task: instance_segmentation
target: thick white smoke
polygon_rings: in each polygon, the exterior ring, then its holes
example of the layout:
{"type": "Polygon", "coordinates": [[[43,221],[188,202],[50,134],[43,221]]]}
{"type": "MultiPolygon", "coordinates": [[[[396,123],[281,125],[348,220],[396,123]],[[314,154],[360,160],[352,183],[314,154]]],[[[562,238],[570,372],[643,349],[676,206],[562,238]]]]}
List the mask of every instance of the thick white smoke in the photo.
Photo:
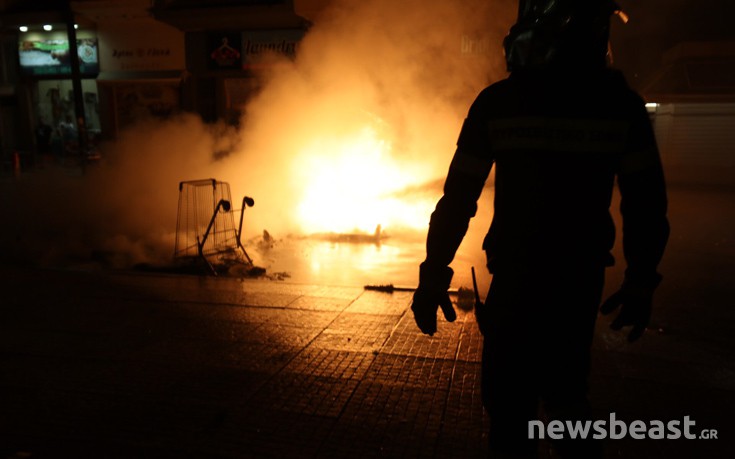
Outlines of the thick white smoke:
{"type": "Polygon", "coordinates": [[[302,41],[294,62],[270,55],[271,65],[258,76],[260,90],[244,110],[240,129],[202,123],[196,115],[186,114],[166,120],[146,120],[123,132],[115,142],[104,147],[105,160],[81,177],[70,177],[62,171],[37,171],[18,180],[3,183],[2,215],[11,215],[2,229],[3,244],[11,243],[2,257],[51,264],[70,258],[85,260],[99,256],[120,267],[139,262],[161,263],[172,258],[179,181],[213,177],[231,183],[235,206],[245,194],[254,197],[257,205],[248,211],[246,239],[257,235],[264,229],[281,234],[311,231],[299,219],[299,208],[309,178],[319,173],[312,158],[328,160],[344,152],[330,151],[335,139],[345,139],[369,130],[387,146],[390,164],[412,177],[401,186],[419,190],[428,182],[436,185],[420,198],[435,202],[441,192],[437,185],[446,171],[462,121],[472,100],[483,86],[505,75],[500,42],[515,17],[515,2],[508,0],[468,0],[461,2],[441,2],[376,0],[362,1],[336,0],[315,22],[302,41]]]}
{"type": "MultiPolygon", "coordinates": [[[[242,175],[232,180],[246,188],[246,192],[259,194],[266,213],[253,212],[265,218],[263,225],[281,230],[308,231],[296,218],[294,207],[304,195],[309,176],[315,174],[315,157],[324,157],[327,161],[339,161],[344,145],[332,140],[361,135],[366,127],[377,130],[379,138],[389,143],[392,164],[413,176],[407,187],[439,179],[443,176],[453,151],[460,125],[470,103],[480,89],[505,74],[500,43],[515,15],[515,2],[478,0],[459,2],[441,2],[373,0],[336,2],[320,17],[301,43],[295,62],[282,62],[272,71],[262,75],[265,81],[261,93],[244,110],[241,152],[229,160],[231,172],[242,175]]],[[[339,184],[335,183],[334,194],[340,193],[339,184]]],[[[362,174],[375,173],[363,169],[362,174]]]]}

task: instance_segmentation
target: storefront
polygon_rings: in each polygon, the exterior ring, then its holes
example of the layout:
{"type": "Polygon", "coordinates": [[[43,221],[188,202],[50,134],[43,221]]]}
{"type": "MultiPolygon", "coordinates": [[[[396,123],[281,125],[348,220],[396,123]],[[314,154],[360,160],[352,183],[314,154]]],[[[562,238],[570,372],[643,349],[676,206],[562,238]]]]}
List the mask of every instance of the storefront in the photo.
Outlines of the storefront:
{"type": "Polygon", "coordinates": [[[99,47],[101,71],[97,79],[102,111],[99,118],[105,138],[114,138],[125,128],[135,123],[150,118],[165,118],[181,110],[181,85],[185,67],[184,37],[183,33],[165,24],[159,23],[148,18],[142,18],[135,21],[98,22],[100,43],[99,47]]]}
{"type": "MultiPolygon", "coordinates": [[[[31,127],[34,133],[32,147],[36,153],[63,158],[68,155],[77,153],[78,139],[78,118],[76,113],[70,54],[75,49],[69,45],[68,33],[64,24],[29,24],[21,27],[18,34],[18,69],[21,80],[21,98],[27,102],[31,127]]],[[[97,34],[93,28],[79,28],[76,32],[76,49],[78,55],[85,123],[89,137],[93,139],[100,133],[99,100],[95,79],[100,71],[97,34]]]]}
{"type": "Polygon", "coordinates": [[[189,0],[170,0],[156,3],[151,10],[154,18],[163,23],[169,24],[186,34],[186,60],[187,78],[182,86],[182,109],[198,113],[207,123],[225,119],[229,124],[237,124],[240,120],[242,109],[246,103],[258,90],[258,81],[255,76],[256,67],[272,65],[261,58],[268,56],[280,58],[293,56],[310,22],[295,12],[295,4],[292,0],[244,1],[231,0],[215,2],[189,0]]]}
{"type": "Polygon", "coordinates": [[[191,109],[201,114],[204,119],[208,121],[223,119],[232,124],[237,124],[244,106],[258,89],[258,81],[255,77],[256,72],[265,68],[272,69],[285,59],[293,58],[305,31],[300,29],[284,29],[194,32],[187,33],[187,61],[192,80],[188,86],[187,97],[191,109]]]}
{"type": "Polygon", "coordinates": [[[80,79],[72,78],[70,54],[75,47],[69,45],[66,23],[70,20],[64,11],[36,11],[28,5],[4,17],[5,46],[1,54],[4,78],[0,82],[0,94],[5,122],[1,125],[3,151],[58,152],[63,135],[73,136],[80,109],[84,111],[83,121],[92,140],[115,138],[127,127],[147,117],[166,117],[180,111],[197,112],[206,121],[226,120],[235,125],[239,120],[242,108],[258,89],[255,74],[257,66],[270,65],[262,60],[262,56],[293,57],[309,22],[294,13],[293,3],[277,1],[264,5],[259,2],[226,2],[214,5],[204,2],[156,2],[153,8],[148,0],[112,0],[108,2],[73,2],[77,53],[79,57],[80,79]],[[74,94],[75,81],[81,85],[81,94],[74,94]]]}

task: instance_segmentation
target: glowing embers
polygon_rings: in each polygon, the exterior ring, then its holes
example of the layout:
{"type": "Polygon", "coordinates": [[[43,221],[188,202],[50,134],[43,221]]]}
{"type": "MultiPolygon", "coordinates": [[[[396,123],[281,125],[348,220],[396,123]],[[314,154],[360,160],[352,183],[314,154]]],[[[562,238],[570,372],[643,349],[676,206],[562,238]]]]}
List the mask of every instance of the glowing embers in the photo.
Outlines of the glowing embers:
{"type": "Polygon", "coordinates": [[[362,233],[368,235],[373,235],[378,224],[384,229],[425,229],[434,203],[430,200],[407,199],[401,192],[425,181],[427,172],[420,164],[410,164],[399,160],[392,154],[390,142],[380,138],[373,127],[363,127],[352,134],[317,139],[302,150],[294,164],[296,176],[304,187],[297,208],[299,221],[305,233],[362,233]]]}

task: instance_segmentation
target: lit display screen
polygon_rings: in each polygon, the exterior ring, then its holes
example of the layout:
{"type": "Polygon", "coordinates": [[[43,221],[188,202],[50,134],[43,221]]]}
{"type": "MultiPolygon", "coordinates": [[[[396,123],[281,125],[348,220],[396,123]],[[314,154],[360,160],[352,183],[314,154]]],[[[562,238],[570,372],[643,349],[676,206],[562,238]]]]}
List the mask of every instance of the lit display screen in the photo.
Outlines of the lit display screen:
{"type": "MultiPolygon", "coordinates": [[[[71,74],[70,49],[68,40],[64,38],[37,35],[22,37],[19,41],[19,56],[21,72],[26,75],[51,76],[71,74]]],[[[97,38],[77,38],[77,48],[79,57],[80,73],[84,75],[95,75],[99,73],[98,47],[97,38]]]]}

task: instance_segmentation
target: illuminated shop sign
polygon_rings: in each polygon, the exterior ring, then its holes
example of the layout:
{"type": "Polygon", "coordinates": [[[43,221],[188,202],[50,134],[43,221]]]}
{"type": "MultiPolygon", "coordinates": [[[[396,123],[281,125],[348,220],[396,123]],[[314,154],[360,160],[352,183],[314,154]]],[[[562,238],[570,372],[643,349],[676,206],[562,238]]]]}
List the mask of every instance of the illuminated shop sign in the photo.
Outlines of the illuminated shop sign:
{"type": "MultiPolygon", "coordinates": [[[[26,75],[43,76],[71,75],[70,50],[69,43],[65,34],[44,35],[38,34],[24,34],[19,41],[19,56],[21,72],[26,75]]],[[[77,48],[79,59],[80,73],[86,76],[96,76],[99,72],[98,46],[96,37],[77,38],[77,48]]]]}
{"type": "Polygon", "coordinates": [[[298,45],[304,34],[304,31],[300,29],[284,29],[280,30],[256,31],[245,31],[242,35],[242,64],[243,70],[257,66],[264,54],[273,53],[283,55],[292,58],[295,56],[298,45]]]}
{"type": "Polygon", "coordinates": [[[241,69],[242,57],[241,35],[238,33],[217,33],[208,35],[209,65],[207,66],[211,69],[241,69]]]}

